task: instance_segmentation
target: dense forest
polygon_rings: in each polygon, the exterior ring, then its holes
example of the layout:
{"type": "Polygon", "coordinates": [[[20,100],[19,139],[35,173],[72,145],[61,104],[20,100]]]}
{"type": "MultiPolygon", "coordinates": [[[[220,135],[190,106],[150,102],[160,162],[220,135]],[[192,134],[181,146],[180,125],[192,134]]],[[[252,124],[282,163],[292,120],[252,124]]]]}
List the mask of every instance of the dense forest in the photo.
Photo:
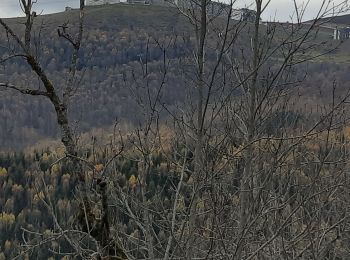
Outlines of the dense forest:
{"type": "MultiPolygon", "coordinates": [[[[45,151],[28,156],[21,153],[10,156],[1,156],[0,162],[1,194],[0,207],[1,211],[0,220],[0,229],[1,233],[0,240],[1,247],[0,254],[0,259],[10,259],[18,255],[22,251],[20,247],[24,230],[29,230],[35,232],[42,232],[49,237],[54,224],[51,218],[47,218],[45,205],[40,201],[49,191],[58,218],[65,219],[65,226],[74,225],[74,209],[76,205],[71,196],[71,191],[74,187],[72,181],[71,170],[67,168],[55,167],[51,170],[48,166],[60,157],[60,151],[45,151]]],[[[173,173],[169,174],[169,166],[160,154],[155,154],[153,158],[154,167],[147,181],[151,188],[146,197],[152,201],[152,207],[161,214],[169,210],[172,193],[171,186],[178,182],[178,177],[173,173]]],[[[133,159],[120,159],[114,165],[114,185],[122,187],[124,192],[135,194],[139,192],[137,188],[138,166],[133,159]]],[[[126,212],[118,211],[113,217],[117,222],[122,221],[115,228],[123,232],[127,236],[134,235],[137,240],[137,229],[126,212]]],[[[54,251],[61,247],[62,253],[68,249],[53,240],[49,247],[45,249],[39,247],[33,251],[24,252],[24,259],[47,259],[55,254],[50,251],[51,245],[54,251]]],[[[101,170],[107,159],[102,157],[96,159],[103,164],[96,164],[94,170],[90,170],[87,174],[92,178],[93,172],[101,170]]],[[[166,240],[166,233],[159,234],[162,240],[166,240]]],[[[31,236],[25,236],[29,240],[35,238],[35,233],[31,236]]],[[[136,241],[130,241],[130,246],[136,246],[136,241]]]]}
{"type": "MultiPolygon", "coordinates": [[[[285,202],[280,202],[280,209],[262,214],[261,219],[251,232],[251,239],[255,239],[254,233],[264,239],[263,229],[277,229],[284,220],[288,221],[281,235],[287,245],[295,243],[293,251],[302,251],[312,238],[321,243],[320,248],[303,252],[305,259],[312,257],[312,252],[327,259],[347,259],[350,255],[348,245],[350,239],[347,223],[343,222],[347,215],[347,206],[349,202],[349,194],[342,177],[350,143],[350,131],[348,127],[343,132],[335,131],[314,137],[299,147],[295,158],[286,158],[284,169],[272,176],[270,189],[285,202]],[[326,153],[329,161],[336,160],[336,164],[330,164],[321,169],[323,162],[308,164],[314,156],[322,158],[326,153]],[[290,220],[288,214],[300,203],[304,203],[290,220]],[[333,146],[332,152],[327,151],[327,134],[333,146]],[[332,227],[340,221],[339,230],[332,227]],[[325,230],[328,238],[323,240],[325,230]]],[[[73,170],[66,165],[52,164],[64,155],[64,150],[56,150],[36,151],[32,154],[17,153],[0,157],[1,213],[0,218],[0,259],[12,259],[21,253],[22,259],[68,259],[69,246],[55,229],[54,220],[48,216],[48,202],[52,206],[56,217],[60,219],[62,227],[66,229],[74,228],[77,224],[75,208],[78,206],[72,196],[74,185],[73,170]],[[27,240],[25,248],[21,245],[27,240]]],[[[166,247],[171,231],[170,221],[176,195],[176,186],[182,181],[181,192],[176,206],[178,222],[182,223],[189,215],[194,178],[192,174],[194,164],[192,155],[188,153],[186,159],[188,167],[183,177],[177,161],[182,159],[184,154],[178,154],[178,158],[168,158],[175,150],[185,153],[185,148],[179,149],[177,142],[170,139],[167,133],[163,138],[163,145],[167,144],[169,148],[154,151],[151,157],[151,168],[143,185],[140,181],[143,171],[140,151],[128,150],[126,154],[115,161],[108,171],[108,188],[110,208],[111,229],[116,243],[123,241],[123,246],[137,259],[144,259],[146,249],[142,248],[145,235],[138,222],[142,220],[142,196],[146,196],[147,206],[152,212],[154,236],[159,240],[153,246],[157,255],[162,255],[166,247]],[[142,185],[147,186],[147,193],[143,195],[142,185]]],[[[233,178],[226,184],[230,190],[219,199],[212,202],[223,213],[222,225],[235,225],[227,222],[236,217],[231,215],[239,205],[239,179],[241,178],[244,161],[241,153],[233,152],[236,166],[227,168],[233,178]]],[[[113,146],[98,147],[89,146],[84,149],[85,157],[92,164],[85,172],[90,184],[89,191],[96,196],[96,180],[113,154],[113,146]]],[[[271,153],[264,154],[257,168],[269,167],[265,165],[273,162],[273,147],[276,143],[263,142],[258,144],[271,149],[271,153]]],[[[198,218],[201,236],[206,237],[211,224],[204,216],[198,218]]],[[[197,206],[203,215],[208,206],[203,197],[197,206]]],[[[95,203],[93,211],[97,220],[100,220],[101,204],[95,203]]],[[[278,260],[281,256],[274,258],[268,250],[261,254],[278,260]]],[[[220,187],[208,185],[205,189],[217,189],[220,193],[220,187]]],[[[227,234],[230,240],[238,239],[227,234]]]]}

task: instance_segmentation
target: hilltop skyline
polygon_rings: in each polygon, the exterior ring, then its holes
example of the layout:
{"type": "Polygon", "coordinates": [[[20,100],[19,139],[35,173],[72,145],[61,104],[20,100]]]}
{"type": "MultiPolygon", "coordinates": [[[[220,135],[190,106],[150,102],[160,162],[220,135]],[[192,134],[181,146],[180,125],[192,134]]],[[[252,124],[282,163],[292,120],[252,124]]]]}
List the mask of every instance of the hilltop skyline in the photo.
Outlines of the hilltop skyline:
{"type": "MultiPolygon", "coordinates": [[[[294,11],[294,5],[292,0],[272,0],[269,6],[265,11],[263,17],[264,20],[291,21],[292,17],[295,17],[294,11]]],[[[38,3],[36,4],[34,9],[39,13],[46,14],[54,13],[58,12],[62,12],[66,6],[74,7],[78,7],[80,1],[76,0],[38,0],[38,3]]],[[[1,0],[0,7],[0,17],[5,18],[23,16],[18,1],[8,0],[1,0]]],[[[310,20],[314,18],[321,5],[319,0],[310,0],[310,2],[306,12],[305,11],[304,20],[310,20]]],[[[252,7],[252,0],[237,0],[233,7],[237,8],[248,7],[252,7]]],[[[336,5],[344,0],[334,0],[336,5]]],[[[300,0],[298,2],[301,6],[304,1],[300,0]]]]}

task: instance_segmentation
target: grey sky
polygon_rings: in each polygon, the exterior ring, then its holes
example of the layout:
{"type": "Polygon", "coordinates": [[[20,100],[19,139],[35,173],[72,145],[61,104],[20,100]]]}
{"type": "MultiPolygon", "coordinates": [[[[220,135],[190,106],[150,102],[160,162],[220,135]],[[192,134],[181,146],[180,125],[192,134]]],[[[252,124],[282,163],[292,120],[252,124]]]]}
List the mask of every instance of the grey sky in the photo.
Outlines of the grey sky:
{"type": "MultiPolygon", "coordinates": [[[[294,10],[293,0],[272,0],[268,8],[265,12],[263,16],[264,20],[269,20],[274,18],[279,21],[284,21],[289,20],[293,16],[294,10]]],[[[57,12],[63,11],[65,6],[77,7],[80,0],[39,0],[35,7],[38,12],[48,13],[57,12]]],[[[21,11],[18,0],[0,0],[0,17],[13,17],[21,15],[21,11]]],[[[305,21],[311,19],[316,15],[317,11],[320,7],[320,2],[323,0],[311,0],[304,16],[305,21]]],[[[238,0],[234,7],[249,7],[252,0],[238,0]]],[[[300,5],[304,2],[308,2],[305,0],[297,0],[300,5]]],[[[334,0],[335,4],[345,0],[334,0]]]]}

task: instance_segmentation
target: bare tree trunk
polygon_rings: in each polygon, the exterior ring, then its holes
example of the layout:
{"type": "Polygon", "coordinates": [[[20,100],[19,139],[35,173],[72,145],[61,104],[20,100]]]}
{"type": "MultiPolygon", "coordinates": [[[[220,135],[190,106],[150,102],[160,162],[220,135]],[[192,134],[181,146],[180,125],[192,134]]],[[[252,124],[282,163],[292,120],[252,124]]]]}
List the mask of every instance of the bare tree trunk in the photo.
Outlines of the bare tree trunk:
{"type": "Polygon", "coordinates": [[[142,170],[140,178],[140,184],[141,194],[143,206],[142,213],[143,221],[145,228],[145,237],[148,249],[148,259],[155,259],[154,248],[154,244],[153,240],[151,216],[150,211],[148,207],[148,202],[146,196],[146,187],[147,185],[146,180],[146,176],[150,174],[151,168],[151,154],[147,154],[145,159],[144,157],[144,160],[142,170]]]}
{"type": "Polygon", "coordinates": [[[204,113],[203,108],[205,81],[204,76],[205,54],[205,46],[207,31],[207,8],[208,0],[200,0],[200,19],[199,24],[196,24],[196,28],[197,48],[196,52],[197,78],[197,112],[195,127],[195,138],[194,167],[194,189],[195,189],[192,200],[191,211],[189,215],[190,219],[189,224],[189,234],[191,238],[187,244],[187,250],[186,254],[188,259],[194,258],[195,254],[194,250],[196,237],[195,232],[198,224],[197,221],[197,213],[198,199],[200,198],[201,188],[205,174],[204,169],[204,113]]]}
{"type": "MultiPolygon", "coordinates": [[[[95,219],[86,218],[86,216],[95,216],[92,212],[86,189],[86,182],[82,162],[78,156],[78,149],[69,120],[68,113],[68,107],[69,99],[73,96],[74,92],[73,83],[76,76],[78,55],[81,47],[84,26],[84,16],[85,0],[80,0],[79,25],[77,36],[73,37],[66,31],[67,27],[62,27],[62,30],[58,29],[58,35],[68,41],[73,46],[73,53],[71,58],[70,71],[69,77],[67,81],[67,85],[64,89],[62,97],[60,97],[57,89],[47,75],[37,59],[32,52],[31,47],[31,39],[33,24],[36,17],[36,13],[32,12],[33,0],[21,0],[22,7],[26,16],[24,41],[10,28],[4,20],[0,18],[0,24],[6,31],[9,36],[14,40],[24,53],[23,57],[32,70],[38,77],[41,81],[44,87],[44,91],[29,89],[23,89],[7,84],[0,84],[2,86],[16,90],[23,94],[35,96],[43,96],[49,99],[55,110],[57,118],[57,122],[61,131],[61,140],[66,150],[66,156],[72,161],[75,181],[75,186],[81,198],[78,220],[83,231],[91,231],[91,234],[99,243],[105,254],[109,255],[108,249],[110,241],[109,232],[108,208],[105,182],[99,182],[100,187],[103,212],[103,218],[101,223],[92,232],[91,229],[94,224],[95,219]]],[[[125,256],[122,252],[123,256],[125,260],[125,256]]]]}
{"type": "Polygon", "coordinates": [[[254,146],[256,122],[256,100],[258,76],[260,56],[259,49],[259,34],[260,20],[262,8],[262,0],[256,0],[256,15],[254,27],[254,35],[252,41],[253,44],[252,49],[253,56],[252,73],[252,77],[249,81],[247,90],[249,97],[249,102],[247,106],[248,115],[247,120],[247,132],[246,143],[247,145],[244,158],[245,162],[245,166],[242,179],[241,178],[240,207],[240,212],[239,231],[242,239],[238,246],[237,253],[238,257],[240,259],[244,245],[244,238],[246,230],[246,226],[250,218],[250,214],[253,214],[252,210],[254,209],[253,203],[259,203],[255,195],[258,188],[258,177],[253,168],[254,152],[254,146]]]}

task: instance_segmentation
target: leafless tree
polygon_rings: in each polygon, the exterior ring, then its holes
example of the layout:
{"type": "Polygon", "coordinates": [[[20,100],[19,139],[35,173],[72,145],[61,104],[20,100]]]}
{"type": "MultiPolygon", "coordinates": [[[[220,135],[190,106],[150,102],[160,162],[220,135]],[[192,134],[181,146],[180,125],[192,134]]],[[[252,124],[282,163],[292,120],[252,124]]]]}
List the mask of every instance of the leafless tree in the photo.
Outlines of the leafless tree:
{"type": "MultiPolygon", "coordinates": [[[[103,215],[100,222],[96,222],[92,207],[88,197],[88,185],[83,167],[83,162],[79,157],[79,150],[69,118],[68,114],[69,106],[71,99],[74,95],[80,81],[77,69],[79,53],[81,48],[84,28],[84,16],[85,0],[80,0],[79,17],[78,27],[75,31],[66,23],[58,27],[57,31],[59,37],[67,41],[72,48],[72,52],[68,75],[65,86],[55,86],[40,63],[40,54],[37,47],[32,41],[41,39],[33,39],[33,32],[37,13],[32,9],[36,2],[32,0],[20,0],[21,7],[25,15],[24,30],[23,36],[18,32],[14,31],[4,19],[0,19],[0,24],[8,36],[10,56],[1,58],[0,62],[4,63],[11,59],[20,58],[24,60],[40,80],[41,84],[38,88],[17,86],[7,82],[0,83],[1,88],[14,90],[29,96],[41,96],[47,98],[54,108],[56,113],[58,125],[61,131],[61,140],[66,150],[66,157],[72,164],[76,186],[76,197],[79,203],[79,211],[78,221],[79,229],[67,235],[65,230],[61,229],[59,221],[54,217],[52,203],[46,202],[48,208],[55,220],[55,224],[59,230],[59,235],[64,237],[77,254],[84,258],[92,256],[89,247],[85,248],[83,238],[86,234],[96,241],[97,247],[97,256],[101,257],[108,256],[111,248],[115,249],[115,245],[110,245],[110,234],[108,218],[108,208],[106,194],[106,182],[97,179],[98,183],[100,196],[99,197],[102,204],[103,215]],[[15,48],[11,48],[11,44],[15,44],[15,48]]],[[[118,258],[123,259],[127,257],[120,248],[116,248],[118,258]]]]}
{"type": "Polygon", "coordinates": [[[188,111],[174,118],[182,127],[176,136],[185,136],[183,146],[193,153],[193,170],[189,169],[192,178],[189,207],[182,218],[171,220],[179,223],[172,225],[180,228],[176,231],[172,230],[172,240],[176,241],[173,257],[192,259],[198,258],[275,259],[314,255],[318,257],[332,254],[331,249],[337,239],[331,231],[336,229],[334,224],[341,226],[345,222],[344,214],[339,214],[335,221],[323,226],[330,238],[325,239],[322,229],[315,228],[317,222],[309,222],[307,228],[300,228],[305,225],[304,210],[308,207],[309,214],[321,211],[324,205],[319,199],[312,207],[309,202],[330,193],[334,194],[348,188],[344,179],[339,179],[329,187],[329,175],[315,187],[316,180],[325,167],[338,167],[339,172],[346,173],[346,152],[338,155],[342,158],[326,162],[324,157],[318,159],[316,170],[306,183],[301,183],[302,178],[296,174],[315,167],[314,163],[299,161],[312,151],[307,149],[314,143],[322,143],[323,150],[332,145],[332,151],[340,151],[343,145],[329,137],[336,135],[335,129],[341,129],[347,120],[339,112],[346,108],[348,93],[340,98],[336,98],[334,87],[332,100],[324,109],[322,114],[312,115],[313,121],[300,123],[297,118],[298,89],[302,86],[305,75],[297,72],[301,64],[313,59],[322,53],[311,54],[322,45],[315,40],[318,34],[317,25],[324,22],[323,18],[346,10],[348,4],[344,2],[334,5],[323,0],[318,14],[312,23],[302,24],[306,6],[300,7],[295,3],[295,23],[273,23],[261,24],[261,16],[271,2],[258,0],[252,5],[256,11],[253,23],[230,21],[233,3],[225,7],[229,16],[212,19],[208,9],[212,2],[204,0],[178,4],[179,9],[192,25],[196,41],[194,55],[194,74],[188,87],[191,93],[190,100],[194,107],[188,106],[181,111],[188,111]],[[313,252],[302,236],[308,232],[321,234],[312,243],[319,243],[319,252],[313,252]],[[208,39],[218,32],[216,43],[217,59],[212,65],[207,58],[212,42],[208,39]],[[243,37],[251,46],[239,46],[243,37]],[[219,20],[224,23],[214,23],[219,20]]]}
{"type": "MultiPolygon", "coordinates": [[[[317,18],[310,24],[302,24],[304,9],[296,8],[296,23],[284,24],[272,22],[261,24],[261,17],[269,2],[255,1],[254,23],[231,20],[233,3],[221,6],[223,15],[216,15],[208,11],[213,1],[178,2],[178,9],[188,20],[193,27],[195,46],[192,58],[183,60],[181,65],[191,65],[192,71],[183,71],[184,80],[188,85],[188,98],[178,110],[168,109],[161,101],[162,86],[158,88],[158,94],[141,94],[137,101],[148,119],[134,132],[132,145],[137,151],[135,160],[139,163],[139,175],[134,190],[120,191],[114,196],[117,205],[124,209],[141,234],[124,234],[134,245],[128,247],[134,258],[195,259],[282,259],[331,257],[337,255],[335,245],[344,242],[337,234],[339,229],[346,233],[346,211],[342,211],[330,220],[324,210],[329,210],[329,201],[324,199],[335,195],[335,205],[342,204],[345,209],[347,202],[341,194],[349,188],[345,179],[337,177],[335,182],[329,182],[333,170],[344,177],[347,161],[346,142],[339,142],[346,119],[341,111],[345,111],[349,92],[340,98],[336,97],[336,85],[333,89],[331,102],[325,105],[321,113],[311,115],[312,121],[302,121],[298,108],[299,90],[306,75],[299,72],[300,64],[313,59],[313,51],[321,46],[316,40],[318,32],[317,26],[328,14],[345,11],[346,2],[334,7],[324,1],[317,18]],[[162,139],[157,118],[160,108],[165,109],[174,122],[170,131],[173,137],[170,150],[161,150],[179,178],[174,182],[171,202],[167,204],[148,200],[149,185],[146,180],[153,168],[151,155],[165,145],[166,140],[162,139]],[[212,61],[206,57],[216,49],[216,60],[212,61]],[[318,153],[313,149],[315,145],[327,153],[318,153]],[[250,46],[239,46],[243,42],[251,42],[250,46]]],[[[137,83],[149,87],[146,75],[137,83]]]]}

